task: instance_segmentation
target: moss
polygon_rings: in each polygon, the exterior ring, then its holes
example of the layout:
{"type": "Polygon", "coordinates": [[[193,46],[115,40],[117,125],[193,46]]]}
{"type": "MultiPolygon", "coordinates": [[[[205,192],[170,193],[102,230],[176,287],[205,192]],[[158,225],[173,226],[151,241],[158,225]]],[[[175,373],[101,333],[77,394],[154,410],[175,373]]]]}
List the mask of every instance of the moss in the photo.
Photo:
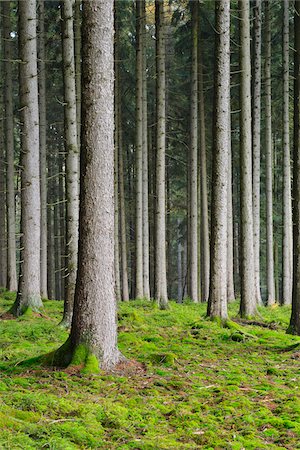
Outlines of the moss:
{"type": "Polygon", "coordinates": [[[93,354],[89,353],[86,357],[84,365],[84,367],[81,372],[83,374],[97,374],[100,372],[99,365],[99,361],[97,357],[93,354]]]}

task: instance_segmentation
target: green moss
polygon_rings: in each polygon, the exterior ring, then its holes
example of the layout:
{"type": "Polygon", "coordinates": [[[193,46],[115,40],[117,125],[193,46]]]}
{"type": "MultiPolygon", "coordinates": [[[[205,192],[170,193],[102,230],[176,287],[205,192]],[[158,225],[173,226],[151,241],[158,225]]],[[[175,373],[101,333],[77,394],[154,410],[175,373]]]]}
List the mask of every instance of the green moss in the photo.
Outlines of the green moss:
{"type": "Polygon", "coordinates": [[[99,366],[99,362],[98,358],[94,355],[90,353],[86,356],[85,364],[84,362],[84,367],[81,372],[83,374],[98,374],[100,371],[99,366]]]}

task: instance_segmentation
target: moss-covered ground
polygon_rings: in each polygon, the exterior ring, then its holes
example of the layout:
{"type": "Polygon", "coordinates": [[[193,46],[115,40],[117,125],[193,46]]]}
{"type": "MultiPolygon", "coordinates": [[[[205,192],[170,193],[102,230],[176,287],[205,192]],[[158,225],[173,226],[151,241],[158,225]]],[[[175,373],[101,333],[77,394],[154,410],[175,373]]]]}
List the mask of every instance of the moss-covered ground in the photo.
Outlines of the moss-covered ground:
{"type": "MultiPolygon", "coordinates": [[[[243,326],[244,334],[234,327],[225,328],[204,318],[205,305],[178,304],[172,303],[169,311],[159,311],[153,303],[135,302],[119,305],[119,347],[132,363],[118,369],[113,373],[102,373],[96,376],[87,376],[75,370],[54,370],[22,362],[57,348],[67,339],[67,332],[57,325],[61,319],[62,302],[45,302],[45,314],[41,316],[33,314],[14,320],[0,320],[0,449],[145,449],[300,449],[300,353],[299,338],[285,333],[290,313],[289,308],[260,309],[265,322],[274,324],[275,330],[254,325],[243,326]]],[[[10,293],[1,293],[0,311],[7,311],[14,300],[10,293]]],[[[230,306],[232,318],[236,315],[238,307],[234,304],[230,306]]]]}

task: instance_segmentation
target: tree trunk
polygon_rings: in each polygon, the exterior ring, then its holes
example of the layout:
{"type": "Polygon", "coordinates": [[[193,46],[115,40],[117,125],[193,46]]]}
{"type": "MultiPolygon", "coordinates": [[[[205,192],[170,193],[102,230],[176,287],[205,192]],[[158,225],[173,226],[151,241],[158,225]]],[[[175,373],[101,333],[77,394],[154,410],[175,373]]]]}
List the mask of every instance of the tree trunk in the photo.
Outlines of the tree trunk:
{"type": "Polygon", "coordinates": [[[282,269],[283,275],[282,298],[283,304],[291,304],[292,300],[292,283],[293,277],[292,273],[293,269],[292,264],[292,218],[291,195],[291,175],[289,125],[289,0],[284,0],[283,5],[283,250],[282,261],[283,265],[282,269]]]}
{"type": "Polygon", "coordinates": [[[265,130],[266,174],[266,243],[267,247],[266,252],[267,276],[267,303],[269,306],[275,304],[275,291],[274,268],[274,255],[273,232],[273,177],[272,173],[273,169],[273,151],[272,132],[271,93],[271,34],[270,11],[270,4],[269,0],[265,0],[265,84],[265,130]]]}
{"type": "Polygon", "coordinates": [[[62,5],[62,15],[63,31],[62,35],[63,53],[64,93],[65,105],[64,109],[65,117],[65,142],[66,164],[66,232],[66,262],[65,285],[65,293],[64,312],[62,322],[67,328],[71,325],[73,310],[77,269],[78,235],[79,199],[78,164],[79,160],[78,155],[77,128],[76,103],[75,69],[74,52],[73,10],[74,0],[63,0],[62,5]]]}
{"type": "Polygon", "coordinates": [[[22,209],[21,225],[22,239],[22,264],[17,298],[10,311],[17,316],[21,315],[29,308],[36,311],[43,307],[40,294],[40,221],[41,217],[40,210],[40,182],[39,159],[39,119],[38,96],[37,61],[36,16],[36,0],[19,1],[19,50],[21,63],[20,68],[20,104],[22,128],[21,139],[22,191],[21,195],[22,209]]]}
{"type": "Polygon", "coordinates": [[[253,50],[253,120],[252,124],[253,134],[253,208],[253,227],[254,249],[255,290],[257,304],[262,304],[260,288],[260,157],[261,135],[261,19],[261,0],[255,0],[254,11],[253,50]]]}
{"type": "Polygon", "coordinates": [[[39,128],[40,150],[40,184],[41,206],[41,249],[40,253],[41,257],[41,294],[42,298],[48,298],[47,279],[47,160],[46,156],[47,152],[46,145],[46,132],[47,128],[46,117],[46,84],[45,53],[45,32],[44,28],[45,18],[45,5],[44,1],[40,0],[38,2],[38,27],[39,31],[38,40],[39,76],[39,116],[40,124],[39,128]]]}
{"type": "Polygon", "coordinates": [[[110,369],[120,361],[121,355],[117,348],[116,304],[114,282],[114,254],[111,250],[114,246],[114,106],[113,87],[114,83],[113,62],[113,0],[100,0],[96,2],[87,0],[83,4],[82,31],[82,59],[85,70],[82,74],[82,120],[81,175],[78,272],[72,326],[69,340],[54,355],[54,364],[84,364],[86,372],[97,372],[99,368],[110,369]]]}
{"type": "Polygon", "coordinates": [[[201,225],[200,232],[201,260],[200,264],[201,274],[201,301],[204,302],[208,301],[209,291],[210,262],[209,245],[209,231],[208,208],[207,177],[206,148],[205,108],[204,107],[203,80],[203,66],[201,44],[199,44],[199,61],[198,65],[199,79],[199,142],[200,148],[199,152],[200,164],[200,192],[201,196],[200,207],[200,221],[201,225]]]}
{"type": "Polygon", "coordinates": [[[292,312],[288,332],[292,334],[300,335],[300,0],[295,0],[294,27],[295,36],[294,43],[294,124],[294,142],[293,175],[293,261],[293,280],[292,303],[292,312]]]}
{"type": "Polygon", "coordinates": [[[227,189],[228,187],[227,206],[227,301],[229,302],[235,300],[234,282],[234,278],[233,245],[233,211],[232,188],[232,158],[231,135],[231,110],[229,104],[228,129],[228,182],[227,189]]]}
{"type": "Polygon", "coordinates": [[[142,2],[138,0],[136,2],[136,150],[135,148],[136,156],[136,221],[135,232],[136,254],[136,279],[135,294],[136,298],[143,298],[144,294],[143,283],[144,285],[143,276],[143,35],[142,22],[141,18],[143,13],[142,10],[142,2]]]}
{"type": "Polygon", "coordinates": [[[15,176],[14,165],[14,126],[13,103],[12,68],[11,31],[11,11],[10,2],[2,2],[3,26],[3,37],[4,67],[4,103],[5,111],[4,132],[6,159],[6,194],[7,216],[7,289],[11,291],[17,291],[16,250],[16,241],[15,204],[15,184],[14,180],[15,176]]]}
{"type": "Polygon", "coordinates": [[[156,235],[156,258],[155,256],[156,264],[155,278],[156,288],[156,297],[161,309],[166,309],[168,305],[166,270],[166,211],[165,188],[165,158],[166,136],[166,87],[165,56],[165,35],[164,12],[164,4],[162,0],[155,0],[156,27],[156,118],[157,122],[156,141],[156,235]]]}
{"type": "Polygon", "coordinates": [[[74,36],[75,66],[75,73],[76,95],[76,109],[77,131],[77,144],[79,148],[80,146],[81,119],[81,0],[75,0],[74,30],[74,36]]]}
{"type": "Polygon", "coordinates": [[[190,164],[189,177],[190,191],[189,202],[190,200],[189,231],[190,235],[189,239],[190,275],[190,294],[192,301],[197,302],[198,300],[198,175],[198,91],[198,38],[199,6],[198,1],[191,2],[192,12],[192,46],[191,79],[191,83],[190,90],[191,94],[190,101],[190,156],[189,160],[190,164]]]}
{"type": "MultiPolygon", "coordinates": [[[[115,290],[117,302],[121,300],[121,292],[120,269],[120,256],[119,233],[119,135],[117,125],[114,131],[114,254],[115,276],[115,290]]],[[[118,60],[118,55],[116,41],[115,42],[115,50],[114,54],[115,60],[115,90],[114,107],[115,123],[118,124],[119,105],[120,99],[119,100],[118,81],[118,66],[117,68],[118,60]]]]}
{"type": "Polygon", "coordinates": [[[55,209],[53,204],[55,203],[55,196],[54,181],[53,177],[54,173],[53,168],[53,157],[50,151],[48,157],[48,173],[49,177],[47,193],[47,201],[48,205],[47,212],[47,244],[48,248],[47,255],[47,277],[48,297],[52,300],[56,298],[55,293],[55,251],[54,218],[54,213],[55,209]]]}
{"type": "Polygon", "coordinates": [[[148,125],[147,98],[147,65],[145,37],[146,29],[146,15],[145,0],[141,0],[141,23],[143,39],[142,38],[143,54],[142,89],[143,117],[143,146],[142,169],[143,173],[142,177],[143,189],[143,252],[143,270],[144,292],[144,298],[150,299],[150,286],[149,263],[149,221],[148,198],[148,125]]]}
{"type": "MultiPolygon", "coordinates": [[[[5,184],[5,180],[6,172],[5,165],[4,144],[3,139],[0,138],[0,286],[6,288],[7,288],[7,244],[6,221],[6,205],[5,184]]],[[[4,124],[2,119],[0,122],[0,136],[3,136],[4,124]]]]}
{"type": "Polygon", "coordinates": [[[214,108],[213,131],[213,172],[212,195],[211,238],[211,252],[210,259],[211,263],[210,274],[210,288],[207,314],[211,317],[218,317],[224,320],[227,319],[227,217],[228,175],[228,151],[230,100],[230,0],[220,0],[216,5],[216,36],[215,59],[215,80],[214,84],[215,88],[214,108]]]}
{"type": "Polygon", "coordinates": [[[252,157],[251,122],[251,73],[250,48],[249,0],[239,0],[240,20],[240,106],[241,110],[240,117],[240,165],[241,187],[241,248],[240,255],[241,277],[241,296],[240,313],[242,317],[253,316],[257,311],[256,307],[255,286],[254,258],[253,235],[252,187],[252,157]]]}

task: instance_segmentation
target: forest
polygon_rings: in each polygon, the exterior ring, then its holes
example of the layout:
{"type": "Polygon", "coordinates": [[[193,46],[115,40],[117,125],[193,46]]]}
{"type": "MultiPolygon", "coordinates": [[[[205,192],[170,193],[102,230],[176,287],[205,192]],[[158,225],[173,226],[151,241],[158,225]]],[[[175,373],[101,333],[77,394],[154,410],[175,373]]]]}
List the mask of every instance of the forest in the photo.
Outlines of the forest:
{"type": "Polygon", "coordinates": [[[300,449],[300,0],[1,0],[0,5],[0,331],[0,449],[104,449],[169,450],[186,449],[245,450],[300,449]]]}

